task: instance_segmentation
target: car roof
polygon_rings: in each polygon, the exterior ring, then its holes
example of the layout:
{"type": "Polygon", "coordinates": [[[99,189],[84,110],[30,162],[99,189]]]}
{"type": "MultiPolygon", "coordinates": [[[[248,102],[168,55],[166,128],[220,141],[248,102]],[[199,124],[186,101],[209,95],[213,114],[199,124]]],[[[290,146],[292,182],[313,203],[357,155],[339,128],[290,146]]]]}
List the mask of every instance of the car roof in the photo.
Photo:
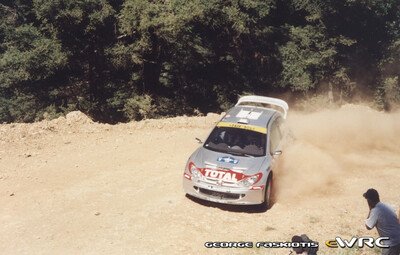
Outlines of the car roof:
{"type": "Polygon", "coordinates": [[[275,114],[280,114],[276,110],[268,108],[253,106],[235,106],[229,110],[221,121],[221,122],[236,123],[242,123],[254,126],[263,127],[265,128],[267,124],[270,120],[275,114]]]}

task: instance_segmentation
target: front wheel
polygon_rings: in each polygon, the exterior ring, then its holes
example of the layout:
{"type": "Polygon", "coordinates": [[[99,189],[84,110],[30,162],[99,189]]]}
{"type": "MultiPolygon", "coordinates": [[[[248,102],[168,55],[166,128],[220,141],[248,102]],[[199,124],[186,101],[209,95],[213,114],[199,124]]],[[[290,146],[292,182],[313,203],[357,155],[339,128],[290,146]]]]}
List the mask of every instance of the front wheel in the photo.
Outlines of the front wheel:
{"type": "Polygon", "coordinates": [[[272,204],[272,179],[273,178],[269,177],[266,184],[264,196],[264,202],[258,206],[261,211],[266,211],[271,208],[272,204]]]}

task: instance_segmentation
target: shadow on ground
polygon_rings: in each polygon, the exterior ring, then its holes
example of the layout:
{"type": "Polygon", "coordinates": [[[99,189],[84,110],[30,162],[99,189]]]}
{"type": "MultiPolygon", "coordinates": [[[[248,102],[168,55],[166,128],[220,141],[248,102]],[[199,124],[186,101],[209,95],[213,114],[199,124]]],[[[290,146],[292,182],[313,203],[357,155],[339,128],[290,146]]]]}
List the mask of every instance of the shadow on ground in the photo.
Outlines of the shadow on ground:
{"type": "Polygon", "coordinates": [[[196,203],[204,206],[216,208],[226,211],[242,213],[265,213],[269,210],[271,210],[274,204],[273,202],[272,204],[268,210],[267,210],[260,205],[238,205],[224,204],[203,200],[186,194],[186,198],[187,198],[196,203]]]}

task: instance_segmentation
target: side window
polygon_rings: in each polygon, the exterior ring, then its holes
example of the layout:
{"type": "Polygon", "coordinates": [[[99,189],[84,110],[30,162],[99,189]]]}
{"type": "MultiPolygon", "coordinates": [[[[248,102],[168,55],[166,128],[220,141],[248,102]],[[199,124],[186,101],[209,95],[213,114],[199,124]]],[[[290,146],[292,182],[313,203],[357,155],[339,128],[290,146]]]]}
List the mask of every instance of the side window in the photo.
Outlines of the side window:
{"type": "Polygon", "coordinates": [[[279,118],[272,123],[270,133],[270,151],[271,153],[275,151],[276,151],[281,139],[282,139],[282,134],[280,128],[281,119],[279,118]]]}

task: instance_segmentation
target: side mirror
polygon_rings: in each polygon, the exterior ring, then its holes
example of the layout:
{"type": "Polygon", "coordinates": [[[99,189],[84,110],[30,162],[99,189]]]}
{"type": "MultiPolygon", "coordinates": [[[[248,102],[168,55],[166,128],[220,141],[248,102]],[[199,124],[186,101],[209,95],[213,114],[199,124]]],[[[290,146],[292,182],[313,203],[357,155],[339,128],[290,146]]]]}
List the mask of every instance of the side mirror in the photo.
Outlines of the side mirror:
{"type": "Polygon", "coordinates": [[[202,140],[196,137],[195,139],[196,139],[199,144],[202,144],[204,142],[202,140]]]}
{"type": "Polygon", "coordinates": [[[282,154],[282,151],[280,150],[276,150],[278,151],[274,151],[272,155],[274,156],[278,156],[282,154]]]}

